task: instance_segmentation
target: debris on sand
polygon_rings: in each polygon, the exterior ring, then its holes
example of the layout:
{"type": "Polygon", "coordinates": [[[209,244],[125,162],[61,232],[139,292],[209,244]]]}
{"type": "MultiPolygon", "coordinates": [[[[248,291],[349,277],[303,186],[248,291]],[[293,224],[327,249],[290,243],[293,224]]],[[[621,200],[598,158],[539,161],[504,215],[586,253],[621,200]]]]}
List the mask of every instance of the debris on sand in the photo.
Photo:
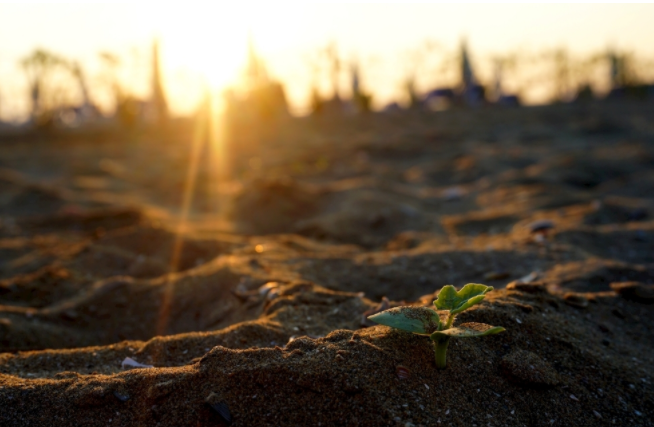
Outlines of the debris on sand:
{"type": "Polygon", "coordinates": [[[219,394],[212,392],[207,396],[206,401],[213,411],[219,415],[223,422],[229,426],[232,424],[233,420],[227,403],[220,399],[219,394]]]}
{"type": "Polygon", "coordinates": [[[129,357],[126,357],[121,363],[121,367],[126,370],[126,367],[133,368],[152,368],[155,366],[151,365],[143,364],[136,361],[129,357]]]}

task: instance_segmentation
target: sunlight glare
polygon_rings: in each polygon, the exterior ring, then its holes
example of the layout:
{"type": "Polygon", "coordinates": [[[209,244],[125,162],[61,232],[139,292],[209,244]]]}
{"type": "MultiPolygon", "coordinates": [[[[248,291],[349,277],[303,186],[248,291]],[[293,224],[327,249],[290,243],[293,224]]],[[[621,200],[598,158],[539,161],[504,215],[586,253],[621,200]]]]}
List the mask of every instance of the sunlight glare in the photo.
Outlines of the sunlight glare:
{"type": "Polygon", "coordinates": [[[165,56],[166,68],[186,70],[197,75],[214,90],[222,89],[235,83],[244,66],[247,55],[247,42],[248,26],[244,8],[235,5],[227,6],[217,4],[202,6],[201,14],[194,10],[192,16],[184,16],[191,11],[181,12],[177,9],[169,9],[162,11],[161,22],[159,31],[165,56]]]}

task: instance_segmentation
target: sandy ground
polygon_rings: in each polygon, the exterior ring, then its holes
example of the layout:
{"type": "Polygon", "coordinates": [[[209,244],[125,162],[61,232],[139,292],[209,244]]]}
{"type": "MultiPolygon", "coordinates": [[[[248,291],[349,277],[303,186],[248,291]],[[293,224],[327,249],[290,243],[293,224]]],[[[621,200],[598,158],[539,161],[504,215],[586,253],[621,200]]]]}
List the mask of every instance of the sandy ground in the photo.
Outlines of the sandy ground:
{"type": "Polygon", "coordinates": [[[264,426],[433,426],[651,426],[654,406],[654,105],[630,103],[401,114],[295,120],[262,129],[241,129],[233,133],[229,181],[203,151],[189,220],[180,234],[180,215],[192,143],[188,124],[157,133],[0,136],[0,426],[264,426]],[[450,343],[447,370],[436,370],[430,339],[366,322],[363,314],[387,305],[429,305],[444,284],[459,286],[471,282],[495,286],[484,302],[460,316],[460,322],[482,322],[506,327],[504,334],[450,343]],[[124,365],[130,360],[149,367],[124,365]]]}

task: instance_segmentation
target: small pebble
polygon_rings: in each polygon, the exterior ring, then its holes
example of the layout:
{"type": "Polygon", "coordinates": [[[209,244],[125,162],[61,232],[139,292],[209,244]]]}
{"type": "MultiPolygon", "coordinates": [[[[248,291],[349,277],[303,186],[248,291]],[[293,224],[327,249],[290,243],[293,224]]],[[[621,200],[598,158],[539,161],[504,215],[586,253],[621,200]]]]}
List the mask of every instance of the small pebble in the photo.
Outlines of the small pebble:
{"type": "Polygon", "coordinates": [[[398,378],[402,380],[407,379],[411,376],[411,373],[409,369],[399,364],[396,368],[396,374],[398,378]]]}
{"type": "Polygon", "coordinates": [[[218,394],[211,392],[205,400],[208,405],[223,419],[228,426],[232,424],[233,419],[228,407],[227,403],[221,400],[218,394]]]}
{"type": "Polygon", "coordinates": [[[564,300],[568,305],[579,308],[586,308],[588,305],[588,299],[581,295],[574,293],[569,292],[564,295],[564,300]]]}
{"type": "Polygon", "coordinates": [[[116,397],[119,401],[124,402],[125,402],[130,399],[130,396],[125,392],[116,390],[112,392],[115,398],[116,397]]]}
{"type": "Polygon", "coordinates": [[[546,220],[538,220],[531,223],[527,225],[527,229],[528,227],[530,231],[532,233],[544,232],[553,228],[554,228],[554,223],[550,220],[544,219],[546,220]]]}

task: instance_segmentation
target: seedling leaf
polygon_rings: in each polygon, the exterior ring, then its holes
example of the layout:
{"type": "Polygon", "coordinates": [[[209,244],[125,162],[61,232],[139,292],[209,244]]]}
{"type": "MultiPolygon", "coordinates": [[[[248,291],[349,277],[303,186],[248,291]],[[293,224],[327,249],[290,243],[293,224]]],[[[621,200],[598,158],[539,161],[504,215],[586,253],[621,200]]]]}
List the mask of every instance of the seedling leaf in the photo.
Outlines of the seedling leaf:
{"type": "Polygon", "coordinates": [[[431,336],[432,340],[436,340],[439,338],[451,337],[460,338],[479,337],[496,334],[505,331],[505,328],[500,326],[494,327],[493,326],[481,323],[476,323],[472,322],[462,324],[457,327],[450,328],[445,330],[434,332],[431,336]]]}
{"type": "Polygon", "coordinates": [[[438,310],[449,310],[452,315],[457,314],[480,302],[484,299],[486,293],[494,289],[491,287],[481,284],[466,284],[461,290],[457,292],[453,285],[444,286],[441,290],[438,296],[438,299],[433,302],[438,310]]]}
{"type": "Polygon", "coordinates": [[[439,328],[440,320],[438,313],[431,309],[426,307],[414,307],[409,306],[405,307],[397,307],[389,309],[368,317],[368,319],[380,324],[400,329],[417,334],[424,335],[430,335],[439,328]]]}

